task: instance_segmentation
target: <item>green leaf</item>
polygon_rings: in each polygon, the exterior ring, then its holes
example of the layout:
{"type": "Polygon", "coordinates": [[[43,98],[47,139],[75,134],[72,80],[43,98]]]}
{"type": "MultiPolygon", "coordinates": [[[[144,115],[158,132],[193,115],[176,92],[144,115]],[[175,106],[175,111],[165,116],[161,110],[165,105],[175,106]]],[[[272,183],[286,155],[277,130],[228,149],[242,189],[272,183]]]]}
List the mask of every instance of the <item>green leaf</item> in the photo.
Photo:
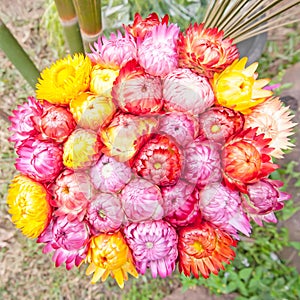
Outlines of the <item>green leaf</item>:
{"type": "Polygon", "coordinates": [[[251,275],[253,270],[253,268],[244,268],[246,269],[242,269],[239,273],[239,277],[246,282],[247,282],[251,275]]]}
{"type": "Polygon", "coordinates": [[[227,285],[226,289],[226,293],[232,293],[232,292],[237,290],[238,286],[237,282],[239,281],[234,280],[236,281],[232,281],[227,285]]]}
{"type": "Polygon", "coordinates": [[[299,250],[300,252],[300,242],[292,241],[288,243],[291,245],[289,246],[291,246],[297,250],[299,250]]]}

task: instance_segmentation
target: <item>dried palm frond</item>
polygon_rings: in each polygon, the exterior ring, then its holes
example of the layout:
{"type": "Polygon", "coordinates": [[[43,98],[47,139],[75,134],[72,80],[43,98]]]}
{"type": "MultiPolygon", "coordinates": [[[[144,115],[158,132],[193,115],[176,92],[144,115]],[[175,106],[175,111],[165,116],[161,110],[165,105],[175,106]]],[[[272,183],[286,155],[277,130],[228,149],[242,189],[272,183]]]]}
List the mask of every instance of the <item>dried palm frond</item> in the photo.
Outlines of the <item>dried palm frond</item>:
{"type": "Polygon", "coordinates": [[[234,39],[234,42],[237,43],[270,30],[292,23],[300,21],[300,0],[219,0],[212,0],[209,5],[204,20],[206,27],[217,27],[221,30],[223,30],[226,37],[228,36],[234,39]]]}

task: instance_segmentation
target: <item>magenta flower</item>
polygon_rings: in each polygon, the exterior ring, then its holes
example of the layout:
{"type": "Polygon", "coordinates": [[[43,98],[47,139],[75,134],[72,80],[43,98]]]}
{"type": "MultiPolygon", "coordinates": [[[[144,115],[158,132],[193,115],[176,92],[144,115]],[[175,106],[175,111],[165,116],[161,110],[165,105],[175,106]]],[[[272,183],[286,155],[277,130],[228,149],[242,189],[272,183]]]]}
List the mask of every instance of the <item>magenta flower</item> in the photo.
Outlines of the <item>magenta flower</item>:
{"type": "Polygon", "coordinates": [[[97,164],[93,166],[90,170],[90,174],[92,183],[94,184],[95,188],[101,191],[106,193],[110,193],[119,192],[130,180],[132,176],[132,172],[130,167],[126,164],[121,162],[116,161],[114,158],[104,155],[103,155],[97,163],[97,164]]]}
{"type": "Polygon", "coordinates": [[[242,209],[241,203],[241,199],[238,191],[234,191],[225,186],[220,183],[214,183],[210,185],[207,185],[204,189],[200,191],[200,196],[199,204],[203,219],[208,221],[230,234],[238,238],[237,231],[238,230],[244,234],[249,236],[251,232],[251,226],[248,218],[242,209]]]}
{"type": "Polygon", "coordinates": [[[151,268],[152,277],[156,278],[158,274],[160,277],[164,278],[171,275],[175,268],[178,253],[177,246],[178,238],[175,229],[165,221],[159,220],[161,221],[151,221],[135,224],[136,223],[131,224],[124,229],[125,237],[128,244],[132,251],[133,256],[135,260],[135,266],[140,274],[145,274],[147,268],[151,268]]]}
{"type": "Polygon", "coordinates": [[[165,103],[164,105],[167,110],[172,111],[176,111],[187,112],[191,114],[196,115],[202,113],[207,109],[213,105],[215,100],[213,91],[206,77],[194,73],[189,69],[176,69],[165,77],[163,85],[163,96],[165,103]]]}
{"type": "Polygon", "coordinates": [[[88,249],[89,235],[89,229],[88,225],[84,222],[80,222],[77,220],[69,221],[66,216],[65,217],[53,218],[52,221],[43,233],[37,238],[37,243],[45,243],[46,245],[43,249],[43,253],[48,253],[54,250],[54,254],[52,258],[53,262],[55,262],[56,267],[59,267],[62,263],[66,263],[66,269],[69,270],[76,266],[78,267],[85,257],[88,249]]]}
{"type": "Polygon", "coordinates": [[[56,178],[59,174],[63,168],[62,156],[63,152],[61,147],[53,143],[36,140],[33,138],[28,138],[17,150],[18,157],[15,165],[17,170],[26,175],[37,181],[42,182],[50,182],[56,178]]]}
{"type": "Polygon", "coordinates": [[[135,178],[126,185],[120,194],[122,206],[127,217],[130,222],[139,222],[149,220],[158,220],[163,218],[164,212],[162,207],[163,201],[162,196],[160,190],[157,186],[150,182],[144,179],[140,178],[135,178]]]}
{"type": "Polygon", "coordinates": [[[94,190],[89,175],[83,172],[75,172],[67,169],[63,172],[59,176],[51,187],[53,196],[52,200],[50,201],[51,205],[58,208],[58,209],[53,212],[57,216],[62,216],[67,215],[68,220],[72,221],[77,218],[82,221],[86,213],[87,208],[92,199],[94,195],[94,190]]]}

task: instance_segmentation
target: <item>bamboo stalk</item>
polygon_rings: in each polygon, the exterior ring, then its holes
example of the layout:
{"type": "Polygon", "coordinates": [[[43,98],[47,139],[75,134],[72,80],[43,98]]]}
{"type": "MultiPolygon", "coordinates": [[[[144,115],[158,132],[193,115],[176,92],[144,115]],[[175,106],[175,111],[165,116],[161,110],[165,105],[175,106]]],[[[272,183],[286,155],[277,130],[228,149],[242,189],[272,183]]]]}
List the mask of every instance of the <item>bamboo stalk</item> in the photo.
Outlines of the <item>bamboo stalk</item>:
{"type": "Polygon", "coordinates": [[[73,0],[73,2],[77,15],[84,47],[85,52],[90,52],[90,44],[96,41],[101,34],[102,30],[101,6],[101,0],[73,0]]]}
{"type": "Polygon", "coordinates": [[[67,42],[69,48],[71,53],[72,54],[80,52],[84,52],[84,50],[82,40],[78,23],[78,21],[75,10],[72,0],[55,0],[55,3],[64,32],[67,42]]]}
{"type": "Polygon", "coordinates": [[[0,47],[9,59],[14,65],[29,84],[35,91],[35,86],[40,73],[38,69],[18,42],[9,30],[0,18],[0,47]]]}

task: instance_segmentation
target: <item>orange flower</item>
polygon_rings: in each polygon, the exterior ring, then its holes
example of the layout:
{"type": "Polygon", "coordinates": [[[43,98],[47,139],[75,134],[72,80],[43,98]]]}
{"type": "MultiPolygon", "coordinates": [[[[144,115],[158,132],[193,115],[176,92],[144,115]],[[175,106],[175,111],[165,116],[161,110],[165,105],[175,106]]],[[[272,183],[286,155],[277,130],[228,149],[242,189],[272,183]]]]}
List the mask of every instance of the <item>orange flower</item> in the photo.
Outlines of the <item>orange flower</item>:
{"type": "Polygon", "coordinates": [[[208,278],[211,273],[217,275],[220,269],[224,270],[223,262],[228,264],[234,259],[235,254],[231,247],[236,247],[237,242],[227,233],[218,228],[214,228],[210,223],[206,222],[199,225],[193,226],[188,226],[179,230],[179,239],[178,243],[179,257],[179,271],[184,273],[185,276],[190,276],[192,273],[197,279],[201,273],[204,278],[208,278]]]}

